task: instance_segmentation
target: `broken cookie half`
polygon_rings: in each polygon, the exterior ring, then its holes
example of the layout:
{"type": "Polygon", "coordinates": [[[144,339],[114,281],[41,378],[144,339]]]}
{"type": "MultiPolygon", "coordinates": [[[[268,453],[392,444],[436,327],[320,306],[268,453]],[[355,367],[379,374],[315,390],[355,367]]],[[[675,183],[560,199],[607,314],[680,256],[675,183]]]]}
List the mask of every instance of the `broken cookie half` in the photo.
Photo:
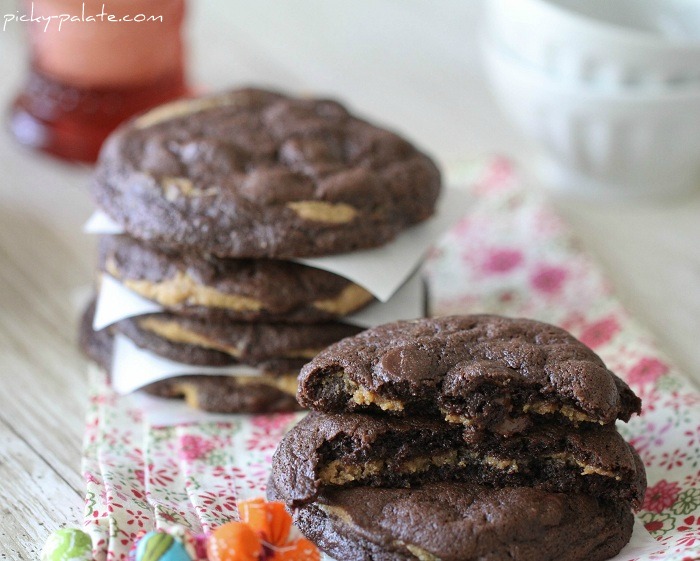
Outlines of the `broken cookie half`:
{"type": "Polygon", "coordinates": [[[476,435],[486,432],[507,436],[523,433],[539,424],[563,424],[575,426],[608,425],[640,412],[641,402],[624,381],[611,372],[594,352],[567,332],[554,326],[532,320],[488,315],[473,315],[423,319],[386,324],[334,344],[318,355],[301,372],[298,399],[303,406],[323,412],[385,412],[396,416],[417,415],[438,417],[463,426],[476,435]]]}
{"type": "Polygon", "coordinates": [[[581,493],[625,501],[640,506],[646,485],[645,473],[638,456],[612,426],[574,432],[568,427],[539,427],[526,435],[506,439],[491,436],[476,443],[465,442],[461,428],[437,419],[415,418],[393,418],[359,414],[327,414],[312,412],[285,436],[273,458],[273,482],[293,506],[314,500],[322,489],[360,486],[383,487],[414,487],[433,481],[471,481],[492,486],[526,486],[554,492],[581,493]]]}

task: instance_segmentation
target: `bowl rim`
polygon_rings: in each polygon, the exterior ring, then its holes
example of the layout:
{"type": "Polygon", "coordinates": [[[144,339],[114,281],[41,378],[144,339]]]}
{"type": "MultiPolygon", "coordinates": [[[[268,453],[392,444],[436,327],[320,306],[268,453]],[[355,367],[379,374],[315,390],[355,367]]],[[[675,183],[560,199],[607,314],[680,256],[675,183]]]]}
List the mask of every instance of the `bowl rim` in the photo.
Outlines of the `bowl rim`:
{"type": "Polygon", "coordinates": [[[488,75],[492,74],[493,59],[501,66],[505,65],[509,66],[509,71],[518,73],[519,77],[537,83],[537,86],[551,88],[553,92],[557,92],[582,98],[593,99],[615,103],[619,102],[626,103],[688,102],[696,100],[700,101],[700,80],[689,85],[674,87],[665,87],[651,91],[647,90],[636,91],[632,88],[620,88],[598,89],[590,87],[590,83],[564,80],[551,75],[519,58],[496,37],[486,33],[481,33],[478,39],[479,48],[482,55],[482,62],[485,70],[488,75]]]}
{"type": "MultiPolygon", "coordinates": [[[[599,34],[604,33],[613,41],[633,41],[641,45],[658,48],[700,49],[700,37],[695,39],[678,37],[670,37],[624,26],[616,23],[595,18],[574,10],[568,9],[553,0],[516,0],[519,9],[535,9],[547,18],[555,18],[562,22],[568,22],[582,27],[585,32],[599,34]]],[[[492,7],[515,0],[488,0],[487,10],[494,12],[492,7]]],[[[498,13],[508,13],[511,11],[498,9],[498,13]]]]}

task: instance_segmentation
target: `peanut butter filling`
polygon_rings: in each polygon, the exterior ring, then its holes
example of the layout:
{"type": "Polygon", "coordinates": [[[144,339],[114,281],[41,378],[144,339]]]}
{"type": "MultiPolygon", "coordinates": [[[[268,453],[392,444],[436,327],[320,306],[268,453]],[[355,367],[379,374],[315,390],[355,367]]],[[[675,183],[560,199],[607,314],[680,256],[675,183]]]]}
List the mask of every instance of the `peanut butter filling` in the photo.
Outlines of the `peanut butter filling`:
{"type": "Polygon", "coordinates": [[[364,480],[381,472],[385,464],[384,460],[375,460],[366,462],[360,465],[345,465],[339,460],[334,460],[320,470],[319,476],[322,484],[344,485],[351,482],[364,480]]]}
{"type": "Polygon", "coordinates": [[[328,505],[317,503],[317,507],[323,512],[337,519],[341,520],[347,524],[352,524],[354,523],[351,517],[345,509],[328,505]]]}
{"type": "MultiPolygon", "coordinates": [[[[604,426],[605,423],[594,418],[568,405],[560,405],[544,402],[535,402],[535,403],[523,405],[522,413],[532,413],[541,415],[559,413],[574,422],[596,422],[604,426]]],[[[448,413],[443,409],[442,411],[445,415],[445,420],[451,423],[456,423],[471,427],[474,423],[474,420],[464,415],[453,413],[448,413]]]]}
{"type": "Polygon", "coordinates": [[[186,404],[190,407],[196,409],[200,409],[198,395],[197,386],[190,384],[176,384],[174,387],[174,392],[182,394],[186,404]]]}
{"type": "Polygon", "coordinates": [[[413,544],[409,544],[404,542],[396,542],[405,546],[411,553],[417,557],[419,561],[441,561],[441,559],[420,547],[413,544]]]}
{"type": "Polygon", "coordinates": [[[235,357],[240,356],[240,351],[234,347],[223,345],[207,337],[184,328],[175,321],[162,320],[155,317],[146,317],[137,321],[141,329],[155,334],[171,342],[194,345],[210,349],[220,350],[235,357]]]}
{"type": "MultiPolygon", "coordinates": [[[[316,504],[319,510],[332,517],[342,521],[348,525],[353,525],[355,524],[352,518],[345,509],[318,503],[316,504]]],[[[395,540],[393,544],[400,547],[404,547],[407,549],[421,561],[441,561],[441,559],[428,552],[422,548],[413,544],[409,544],[401,540],[395,540]]]]}
{"type": "Polygon", "coordinates": [[[286,203],[286,206],[291,209],[302,219],[314,222],[321,222],[335,224],[341,224],[351,222],[357,214],[357,210],[353,207],[344,203],[339,203],[335,204],[322,201],[310,201],[298,201],[286,203]]]}
{"type": "MultiPolygon", "coordinates": [[[[236,376],[237,384],[244,386],[249,385],[263,385],[274,388],[291,395],[296,395],[297,383],[297,374],[291,374],[278,377],[264,376],[236,376]]],[[[193,408],[200,408],[198,387],[195,383],[180,382],[173,385],[175,393],[182,394],[186,403],[193,408]]]]}
{"type": "Polygon", "coordinates": [[[158,283],[152,283],[148,281],[127,279],[123,281],[126,287],[150,300],[155,301],[166,307],[176,307],[183,304],[201,306],[209,308],[220,308],[243,312],[248,311],[260,311],[263,306],[262,302],[245,296],[224,294],[212,288],[198,284],[186,273],[178,272],[174,278],[158,283]]]}
{"type": "Polygon", "coordinates": [[[233,104],[231,99],[227,100],[227,96],[219,96],[210,98],[179,100],[158,107],[146,113],[135,120],[134,126],[139,129],[147,128],[160,123],[180,117],[196,113],[210,108],[224,106],[233,104]]]}
{"type": "MultiPolygon", "coordinates": [[[[186,272],[178,271],[172,278],[159,282],[123,278],[113,259],[108,259],[104,268],[110,275],[119,280],[129,289],[148,299],[170,308],[186,305],[226,309],[242,312],[255,312],[265,309],[264,303],[260,300],[243,295],[225,294],[211,287],[198,283],[186,272]]],[[[353,312],[372,300],[373,296],[359,285],[351,284],[343,289],[337,297],[312,302],[312,306],[322,311],[336,315],[344,315],[353,312]]]]}
{"type": "Polygon", "coordinates": [[[573,455],[565,453],[557,453],[546,456],[548,458],[566,463],[568,465],[574,465],[582,468],[581,475],[590,475],[594,474],[612,478],[620,482],[622,478],[614,472],[592,465],[582,462],[574,457],[573,455]]]}
{"type": "Polygon", "coordinates": [[[356,389],[352,393],[352,400],[359,405],[376,405],[381,409],[385,411],[403,411],[404,407],[403,403],[397,400],[388,399],[380,396],[375,392],[356,385],[356,389]]]}
{"type": "Polygon", "coordinates": [[[494,467],[500,470],[505,471],[509,473],[517,473],[519,469],[518,463],[514,460],[508,460],[502,459],[491,455],[487,455],[481,458],[481,463],[494,467]]]}
{"type": "Polygon", "coordinates": [[[277,377],[269,376],[245,376],[235,377],[239,385],[263,385],[277,389],[292,396],[296,396],[298,384],[298,373],[294,373],[277,377]]]}
{"type": "Polygon", "coordinates": [[[334,385],[339,382],[342,383],[344,392],[349,396],[352,401],[359,405],[366,406],[375,405],[385,411],[403,411],[404,405],[400,400],[385,398],[373,391],[363,387],[354,382],[343,372],[335,372],[323,377],[321,382],[324,386],[329,385],[334,385]]]}
{"type": "MultiPolygon", "coordinates": [[[[345,464],[340,460],[334,460],[320,470],[319,476],[323,484],[342,485],[352,482],[365,480],[382,472],[388,463],[384,460],[372,460],[359,464],[345,464]]],[[[433,467],[457,464],[457,451],[453,450],[433,456],[418,457],[405,461],[399,466],[391,466],[391,472],[405,474],[423,473],[433,467]]]]}
{"type": "Polygon", "coordinates": [[[160,180],[160,185],[163,191],[166,200],[172,202],[181,197],[197,197],[215,194],[219,191],[217,187],[212,187],[205,189],[196,188],[191,180],[181,177],[165,177],[160,180]]]}
{"type": "Polygon", "coordinates": [[[373,295],[359,285],[351,284],[344,288],[340,294],[334,298],[315,301],[313,304],[314,307],[325,312],[336,315],[345,315],[356,310],[373,299],[373,295]]]}
{"type": "MultiPolygon", "coordinates": [[[[488,466],[507,473],[518,473],[520,469],[517,460],[500,458],[491,454],[479,455],[478,453],[462,449],[455,449],[430,456],[418,456],[405,461],[398,465],[394,464],[383,459],[368,460],[360,464],[346,463],[341,460],[333,460],[319,470],[319,478],[322,484],[340,486],[355,482],[360,483],[385,471],[403,475],[410,475],[423,473],[435,467],[450,466],[461,468],[472,466],[488,466]]],[[[579,461],[569,453],[562,452],[543,456],[545,461],[555,461],[582,468],[581,476],[594,474],[621,480],[620,476],[611,471],[579,461]]]]}
{"type": "Polygon", "coordinates": [[[555,404],[544,402],[536,402],[532,404],[526,404],[523,408],[524,413],[532,412],[538,414],[547,414],[558,413],[568,418],[574,422],[597,422],[601,425],[605,423],[594,418],[568,405],[563,405],[559,406],[555,404]]]}
{"type": "MultiPolygon", "coordinates": [[[[471,426],[475,423],[473,420],[463,415],[461,415],[448,413],[444,415],[447,422],[458,424],[462,424],[466,426],[471,426]]],[[[444,414],[444,409],[443,412],[444,414]]]]}
{"type": "Polygon", "coordinates": [[[197,283],[187,272],[178,272],[173,278],[156,283],[146,280],[123,279],[113,259],[109,259],[106,263],[106,271],[112,276],[120,280],[128,288],[146,298],[167,307],[176,307],[184,304],[189,305],[197,305],[212,308],[223,308],[238,311],[260,311],[264,305],[258,300],[245,296],[224,294],[210,287],[197,283]]]}
{"type": "MultiPolygon", "coordinates": [[[[152,316],[140,319],[138,323],[140,328],[155,334],[171,342],[194,345],[209,349],[217,350],[239,359],[242,355],[242,351],[238,348],[234,346],[225,344],[185,328],[176,321],[163,320],[152,316]]],[[[299,349],[287,351],[282,358],[313,358],[319,351],[319,349],[299,349]]]]}

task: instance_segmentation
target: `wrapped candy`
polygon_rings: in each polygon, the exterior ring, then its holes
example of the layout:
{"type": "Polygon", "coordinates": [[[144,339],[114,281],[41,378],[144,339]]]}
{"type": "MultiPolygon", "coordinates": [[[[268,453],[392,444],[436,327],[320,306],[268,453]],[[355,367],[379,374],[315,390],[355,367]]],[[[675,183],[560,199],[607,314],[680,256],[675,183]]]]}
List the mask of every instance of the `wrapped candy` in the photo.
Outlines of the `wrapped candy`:
{"type": "Polygon", "coordinates": [[[90,536],[86,533],[79,529],[73,528],[64,528],[54,531],[48,538],[41,552],[41,561],[92,561],[92,542],[90,536]]]}
{"type": "Polygon", "coordinates": [[[314,544],[302,537],[293,529],[291,517],[282,503],[266,501],[259,498],[240,502],[238,505],[241,521],[224,524],[214,531],[208,538],[207,547],[209,561],[256,561],[260,560],[271,561],[320,561],[320,553],[314,544]]]}
{"type": "Polygon", "coordinates": [[[174,524],[163,528],[164,531],[172,536],[182,544],[193,561],[207,561],[206,543],[207,537],[203,534],[195,534],[183,525],[174,524]]]}
{"type": "Polygon", "coordinates": [[[136,548],[135,557],[135,561],[192,561],[183,544],[171,535],[167,533],[159,531],[152,531],[144,535],[139,541],[136,548]]]}

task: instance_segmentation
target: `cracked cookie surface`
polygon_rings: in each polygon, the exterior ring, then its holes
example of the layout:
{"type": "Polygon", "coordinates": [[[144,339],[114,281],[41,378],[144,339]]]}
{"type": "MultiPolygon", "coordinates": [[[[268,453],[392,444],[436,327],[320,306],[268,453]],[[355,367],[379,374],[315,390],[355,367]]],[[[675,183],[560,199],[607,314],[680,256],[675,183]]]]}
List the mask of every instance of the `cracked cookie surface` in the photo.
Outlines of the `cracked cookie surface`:
{"type": "Polygon", "coordinates": [[[98,206],[133,236],[163,246],[202,251],[221,257],[263,257],[280,259],[326,255],[379,246],[393,239],[401,231],[432,216],[441,185],[440,173],[431,159],[401,137],[353,116],[340,104],[332,100],[293,98],[275,92],[248,88],[162,106],[125,124],[108,139],[100,154],[92,190],[98,206]]]}
{"type": "MultiPolygon", "coordinates": [[[[553,493],[525,487],[489,488],[470,482],[457,483],[431,483],[417,489],[395,489],[362,487],[325,490],[315,501],[293,509],[294,522],[304,535],[332,557],[348,561],[601,561],[617,554],[631,537],[634,520],[628,504],[620,501],[600,501],[590,496],[553,493]]],[[[268,486],[268,499],[288,502],[288,497],[273,485],[268,486]]]]}
{"type": "Polygon", "coordinates": [[[626,421],[641,409],[641,402],[624,381],[611,372],[594,352],[567,332],[554,326],[532,320],[489,315],[443,317],[392,323],[368,330],[332,345],[318,355],[301,370],[298,398],[303,407],[326,412],[384,411],[396,415],[420,414],[440,417],[465,427],[477,440],[484,431],[504,436],[522,433],[537,424],[553,422],[577,426],[612,424],[618,419],[626,421]]]}

